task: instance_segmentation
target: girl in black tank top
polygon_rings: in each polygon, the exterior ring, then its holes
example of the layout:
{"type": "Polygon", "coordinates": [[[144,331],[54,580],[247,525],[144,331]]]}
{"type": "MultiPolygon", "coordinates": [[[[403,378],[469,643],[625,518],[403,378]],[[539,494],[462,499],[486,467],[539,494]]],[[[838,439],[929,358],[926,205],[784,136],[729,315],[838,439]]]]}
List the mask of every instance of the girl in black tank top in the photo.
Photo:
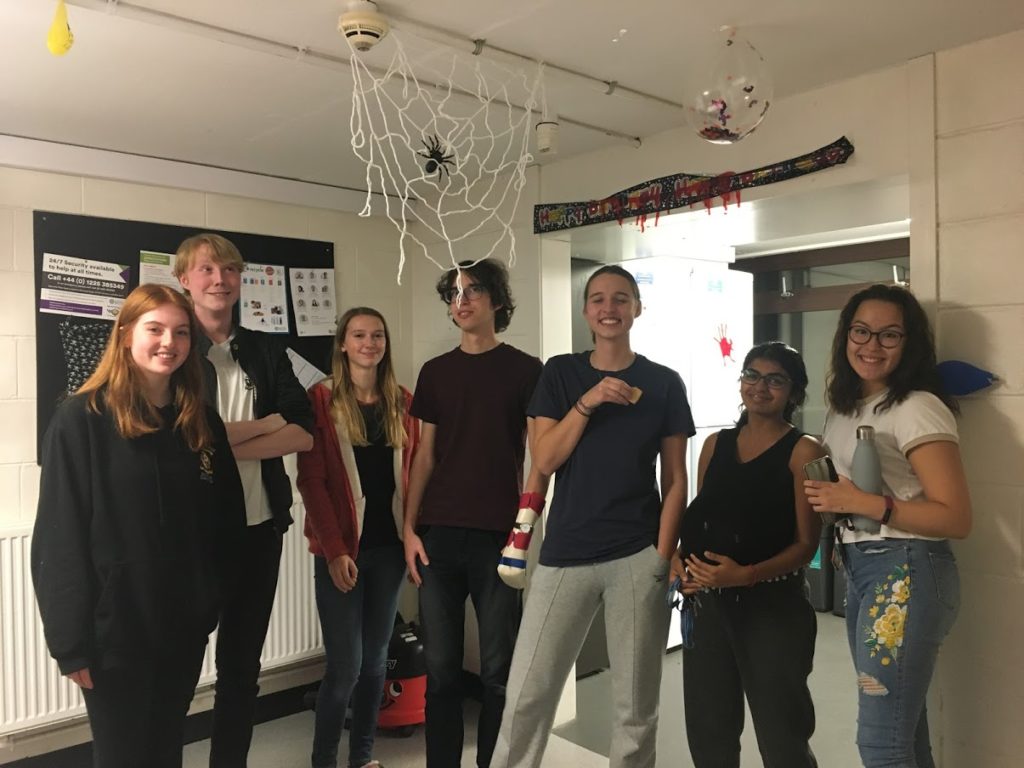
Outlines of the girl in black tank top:
{"type": "Polygon", "coordinates": [[[819,443],[791,426],[792,413],[805,399],[808,378],[800,354],[779,341],[755,346],[745,358],[739,382],[743,409],[736,427],[711,435],[703,445],[698,468],[698,494],[683,516],[680,548],[673,560],[673,571],[696,604],[691,648],[684,649],[684,699],[688,743],[696,768],[738,764],[745,695],[756,726],[759,747],[765,768],[809,768],[817,765],[808,743],[814,729],[814,711],[806,681],[812,665],[816,633],[815,614],[805,595],[801,569],[816,553],[821,523],[802,494],[803,465],[824,454],[819,443]]]}
{"type": "Polygon", "coordinates": [[[700,492],[686,512],[681,529],[684,556],[702,557],[705,551],[725,554],[741,565],[750,565],[768,560],[794,543],[796,529],[794,483],[789,467],[794,449],[803,435],[799,430],[792,428],[760,454],[746,461],[741,460],[738,453],[737,438],[742,428],[738,427],[719,432],[711,460],[705,472],[700,492]]]}

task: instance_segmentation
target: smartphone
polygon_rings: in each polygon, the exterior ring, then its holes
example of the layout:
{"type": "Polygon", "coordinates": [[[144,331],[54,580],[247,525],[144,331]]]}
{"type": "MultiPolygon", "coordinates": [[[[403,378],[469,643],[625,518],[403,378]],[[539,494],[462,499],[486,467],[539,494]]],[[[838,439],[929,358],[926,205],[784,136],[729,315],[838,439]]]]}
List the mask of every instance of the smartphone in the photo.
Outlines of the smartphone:
{"type": "Polygon", "coordinates": [[[839,478],[830,456],[826,455],[804,465],[803,469],[807,479],[821,481],[838,482],[839,478]]]}
{"type": "MultiPolygon", "coordinates": [[[[838,482],[838,475],[830,456],[826,455],[804,465],[803,469],[807,479],[821,481],[838,482]]],[[[844,514],[822,513],[822,522],[827,526],[831,526],[849,516],[844,514]]]]}

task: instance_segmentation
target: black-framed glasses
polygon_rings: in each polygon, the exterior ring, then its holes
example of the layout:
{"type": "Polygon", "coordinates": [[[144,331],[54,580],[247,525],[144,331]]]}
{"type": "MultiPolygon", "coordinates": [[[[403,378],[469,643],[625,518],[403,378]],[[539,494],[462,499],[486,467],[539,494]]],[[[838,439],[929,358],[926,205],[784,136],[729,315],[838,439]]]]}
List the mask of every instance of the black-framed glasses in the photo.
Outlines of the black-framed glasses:
{"type": "Polygon", "coordinates": [[[886,329],[879,331],[872,331],[865,326],[859,325],[851,325],[848,329],[848,337],[850,341],[858,345],[864,345],[868,343],[872,337],[876,337],[880,346],[884,348],[891,349],[899,346],[906,335],[900,331],[890,329],[886,329]]]}
{"type": "MultiPolygon", "coordinates": [[[[487,288],[480,284],[473,283],[464,286],[461,293],[462,299],[471,301],[481,297],[487,293],[487,288]]],[[[442,298],[445,303],[450,304],[456,300],[460,294],[458,288],[451,288],[442,295],[442,298]]]]}
{"type": "Polygon", "coordinates": [[[740,379],[744,383],[750,385],[754,385],[763,380],[770,389],[780,389],[791,383],[791,379],[786,375],[778,373],[771,373],[763,374],[755,369],[749,368],[741,370],[740,379]]]}

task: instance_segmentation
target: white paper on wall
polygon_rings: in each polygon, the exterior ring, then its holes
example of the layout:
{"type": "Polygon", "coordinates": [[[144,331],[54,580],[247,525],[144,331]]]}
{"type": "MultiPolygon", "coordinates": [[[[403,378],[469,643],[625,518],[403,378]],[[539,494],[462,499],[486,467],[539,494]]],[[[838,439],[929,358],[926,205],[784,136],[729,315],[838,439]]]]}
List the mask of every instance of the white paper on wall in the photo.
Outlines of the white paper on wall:
{"type": "Polygon", "coordinates": [[[337,309],[333,268],[290,268],[289,279],[293,311],[296,321],[296,330],[298,336],[329,336],[334,334],[336,327],[336,313],[337,309]]]}
{"type": "Polygon", "coordinates": [[[251,330],[286,334],[290,331],[286,305],[285,271],[283,266],[252,263],[245,263],[242,275],[240,306],[240,322],[242,326],[251,330]]]}

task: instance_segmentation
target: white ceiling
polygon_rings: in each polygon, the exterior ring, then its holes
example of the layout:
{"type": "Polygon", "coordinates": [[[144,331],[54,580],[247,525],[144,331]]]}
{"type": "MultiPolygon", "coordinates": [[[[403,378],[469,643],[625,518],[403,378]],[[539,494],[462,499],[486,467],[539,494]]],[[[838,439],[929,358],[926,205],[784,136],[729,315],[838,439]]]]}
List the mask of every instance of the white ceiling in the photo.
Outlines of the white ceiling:
{"type": "MultiPolygon", "coordinates": [[[[68,10],[76,44],[64,58],[50,56],[44,42],[56,3],[51,0],[0,0],[0,133],[192,162],[364,190],[365,167],[354,158],[349,142],[351,75],[345,61],[351,53],[335,29],[346,0],[68,0],[68,10]],[[282,45],[240,44],[241,35],[210,32],[209,27],[223,28],[282,45]],[[173,16],[198,21],[207,28],[175,22],[173,16]]],[[[418,58],[451,45],[469,52],[475,39],[676,102],[684,101],[707,67],[721,24],[732,24],[758,47],[771,68],[777,98],[981,38],[1024,27],[1024,3],[1020,0],[864,0],[856,4],[831,0],[725,0],[704,3],[691,0],[428,0],[381,0],[380,11],[392,19],[398,35],[418,58]]],[[[560,115],[632,136],[649,136],[681,124],[680,109],[618,90],[608,96],[605,84],[547,71],[548,98],[560,115]]],[[[560,156],[591,150],[623,140],[563,123],[560,156]]],[[[514,61],[487,47],[482,55],[510,64],[514,61]]],[[[373,53],[386,62],[386,40],[373,53]]],[[[879,116],[900,105],[879,105],[879,116]]]]}

